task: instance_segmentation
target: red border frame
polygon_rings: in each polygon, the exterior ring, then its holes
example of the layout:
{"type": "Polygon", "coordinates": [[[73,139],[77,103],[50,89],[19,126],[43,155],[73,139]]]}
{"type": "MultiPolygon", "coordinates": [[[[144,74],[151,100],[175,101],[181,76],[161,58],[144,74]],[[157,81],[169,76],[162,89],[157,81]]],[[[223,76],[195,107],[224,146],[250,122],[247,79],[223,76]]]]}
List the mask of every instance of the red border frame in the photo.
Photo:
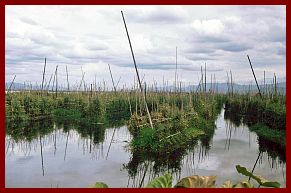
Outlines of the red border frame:
{"type": "MultiPolygon", "coordinates": [[[[286,5],[286,17],[287,27],[289,21],[288,17],[290,9],[286,0],[246,0],[235,1],[227,0],[222,0],[219,2],[216,0],[196,0],[195,2],[192,0],[181,0],[177,1],[173,0],[168,1],[166,0],[138,0],[140,1],[132,0],[100,0],[95,2],[94,0],[41,0],[43,1],[35,0],[0,0],[0,66],[2,74],[0,78],[1,85],[0,90],[1,101],[0,105],[1,113],[0,117],[1,121],[0,140],[0,160],[1,166],[0,173],[1,171],[0,182],[0,192],[29,192],[50,191],[50,189],[42,188],[19,188],[15,189],[11,188],[5,188],[5,117],[5,44],[5,5],[52,5],[50,4],[59,5],[84,5],[82,4],[91,5],[119,5],[123,4],[128,5],[132,4],[137,5],[172,5],[176,4],[183,5],[232,5],[286,5]]],[[[125,192],[132,192],[136,191],[145,192],[174,192],[180,191],[189,192],[189,191],[202,192],[209,191],[214,192],[222,192],[237,191],[241,192],[246,190],[240,189],[191,189],[157,189],[153,190],[147,189],[123,189],[119,188],[115,189],[93,189],[68,188],[64,189],[53,189],[53,191],[60,192],[60,191],[71,192],[79,191],[94,192],[106,192],[110,191],[125,192]]],[[[286,192],[290,186],[287,179],[285,189],[252,189],[247,191],[256,192],[260,191],[275,192],[286,192]]],[[[286,74],[291,68],[287,66],[288,55],[288,51],[286,57],[286,74]]],[[[287,74],[286,79],[287,84],[286,93],[287,98],[289,97],[287,74]]],[[[288,151],[286,149],[286,159],[289,159],[288,151]]],[[[286,127],[290,127],[290,122],[286,122],[286,127]]],[[[286,107],[290,106],[291,103],[286,102],[286,107]]],[[[286,171],[287,178],[289,179],[289,173],[286,171]]],[[[286,120],[290,117],[288,111],[286,120]]],[[[287,133],[287,145],[289,138],[287,133]]],[[[288,44],[287,38],[285,43],[288,44]]]]}

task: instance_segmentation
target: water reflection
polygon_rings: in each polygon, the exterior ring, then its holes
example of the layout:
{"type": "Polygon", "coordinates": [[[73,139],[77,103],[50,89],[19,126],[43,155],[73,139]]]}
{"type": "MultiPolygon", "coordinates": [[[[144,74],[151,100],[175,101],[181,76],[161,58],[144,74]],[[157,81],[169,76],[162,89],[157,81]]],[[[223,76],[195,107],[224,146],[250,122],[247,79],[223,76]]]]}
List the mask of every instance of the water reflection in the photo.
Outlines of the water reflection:
{"type": "Polygon", "coordinates": [[[254,171],[268,179],[277,180],[285,187],[285,165],[286,159],[285,148],[260,138],[254,133],[249,131],[247,126],[241,120],[231,118],[222,111],[216,122],[216,128],[209,135],[193,140],[187,148],[179,149],[172,152],[167,152],[156,154],[147,154],[131,151],[127,144],[131,138],[124,121],[111,121],[90,123],[89,121],[71,122],[44,120],[23,125],[11,124],[6,124],[6,187],[87,187],[97,181],[104,181],[111,187],[142,187],[154,178],[167,172],[173,175],[174,183],[185,176],[194,175],[218,175],[217,184],[222,184],[226,179],[241,180],[245,178],[235,172],[235,165],[239,164],[252,169],[258,156],[259,158],[254,171]]]}
{"type": "MultiPolygon", "coordinates": [[[[282,145],[263,138],[259,136],[256,136],[258,145],[259,145],[259,151],[267,153],[268,157],[272,160],[272,162],[278,161],[281,163],[285,163],[286,161],[286,147],[282,145]]],[[[240,115],[236,115],[225,110],[224,114],[224,118],[228,124],[227,128],[229,136],[228,135],[229,141],[228,143],[230,143],[231,136],[231,132],[234,130],[235,133],[237,129],[237,128],[241,127],[243,128],[247,128],[249,136],[250,138],[251,133],[248,129],[247,127],[248,121],[244,120],[244,117],[240,115]]],[[[251,143],[249,140],[249,144],[251,143]]],[[[245,130],[247,129],[242,129],[245,130]]],[[[230,146],[229,144],[228,147],[230,146]]]]}

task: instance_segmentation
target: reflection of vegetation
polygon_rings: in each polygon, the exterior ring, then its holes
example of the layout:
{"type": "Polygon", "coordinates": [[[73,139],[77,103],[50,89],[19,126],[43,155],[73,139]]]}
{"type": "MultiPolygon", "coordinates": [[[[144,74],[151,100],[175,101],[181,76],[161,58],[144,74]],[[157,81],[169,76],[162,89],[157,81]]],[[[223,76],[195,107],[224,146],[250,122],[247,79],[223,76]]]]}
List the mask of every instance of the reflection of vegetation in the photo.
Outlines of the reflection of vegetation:
{"type": "Polygon", "coordinates": [[[56,128],[62,128],[64,132],[68,132],[68,131],[73,129],[77,131],[83,138],[89,138],[93,140],[94,144],[97,144],[104,141],[105,137],[105,129],[109,127],[113,127],[117,126],[124,125],[124,120],[117,120],[113,121],[107,120],[103,123],[95,122],[97,120],[89,121],[93,119],[80,119],[75,120],[74,117],[79,117],[80,113],[77,111],[71,110],[62,109],[54,111],[55,115],[54,113],[53,119],[45,119],[34,121],[29,121],[17,123],[18,122],[10,122],[6,123],[6,134],[12,137],[16,141],[24,140],[27,141],[32,141],[40,136],[44,136],[53,132],[55,123],[56,128]]]}
{"type": "Polygon", "coordinates": [[[197,144],[197,140],[192,140],[192,142],[188,144],[188,147],[184,147],[176,148],[175,150],[162,152],[154,152],[136,151],[132,151],[132,156],[128,164],[125,165],[125,167],[128,171],[130,177],[134,178],[139,172],[145,170],[142,166],[146,163],[146,167],[150,167],[152,171],[152,174],[156,175],[160,173],[163,173],[170,170],[173,172],[179,172],[181,169],[182,163],[181,163],[184,157],[185,156],[189,153],[188,151],[189,149],[197,144]]]}
{"type": "Polygon", "coordinates": [[[262,152],[267,152],[268,156],[270,156],[274,162],[278,157],[279,159],[279,161],[285,163],[286,161],[286,147],[284,146],[279,145],[279,144],[268,140],[260,137],[258,137],[259,151],[262,152]]]}
{"type": "Polygon", "coordinates": [[[286,128],[284,124],[283,128],[282,122],[278,123],[278,126],[271,128],[266,125],[274,125],[273,120],[282,121],[285,123],[285,113],[282,112],[285,110],[285,105],[279,106],[280,103],[284,103],[283,98],[276,98],[272,101],[268,100],[259,100],[255,98],[251,100],[243,97],[237,98],[228,99],[225,106],[225,111],[224,118],[229,120],[237,126],[239,126],[242,124],[246,124],[249,126],[249,130],[255,132],[258,136],[259,151],[266,152],[274,161],[277,157],[281,161],[285,162],[286,158],[285,152],[286,138],[286,128]],[[274,118],[269,118],[273,112],[274,114],[274,118]],[[259,108],[259,110],[255,110],[255,108],[259,108]],[[259,114],[253,114],[257,112],[259,114]],[[279,113],[281,117],[279,119],[279,113]],[[263,104],[265,105],[263,108],[263,104]]]}
{"type": "Polygon", "coordinates": [[[11,136],[16,142],[19,141],[25,140],[26,141],[31,141],[34,139],[38,138],[39,136],[43,136],[48,134],[52,132],[53,130],[53,122],[49,119],[45,120],[38,121],[32,122],[30,122],[26,124],[22,123],[23,124],[19,124],[12,122],[6,124],[6,134],[11,136]]]}
{"type": "Polygon", "coordinates": [[[225,110],[224,115],[224,119],[226,120],[230,120],[232,124],[233,122],[234,126],[239,127],[242,123],[242,116],[227,110],[225,110]]]}

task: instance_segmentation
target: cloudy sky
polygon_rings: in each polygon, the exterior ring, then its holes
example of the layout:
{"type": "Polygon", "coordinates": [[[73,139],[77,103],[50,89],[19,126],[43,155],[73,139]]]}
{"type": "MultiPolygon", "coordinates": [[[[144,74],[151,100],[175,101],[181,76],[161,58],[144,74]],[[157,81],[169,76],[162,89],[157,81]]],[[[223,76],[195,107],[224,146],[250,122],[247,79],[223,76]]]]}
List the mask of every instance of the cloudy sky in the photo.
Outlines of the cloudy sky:
{"type": "Polygon", "coordinates": [[[232,70],[235,83],[250,83],[253,79],[246,55],[250,55],[258,80],[262,82],[264,70],[269,81],[275,72],[279,81],[285,81],[286,73],[286,6],[281,6],[6,6],[6,54],[5,78],[8,83],[16,75],[16,82],[41,83],[44,58],[47,57],[47,64],[46,81],[48,81],[57,64],[58,66],[59,81],[66,85],[66,65],[67,67],[71,84],[79,84],[82,78],[82,71],[85,72],[85,79],[87,83],[98,82],[106,82],[110,87],[111,81],[107,64],[111,64],[111,69],[116,83],[120,77],[119,85],[129,85],[133,83],[135,74],[130,50],[120,10],[124,12],[136,59],[141,74],[147,82],[156,81],[160,86],[164,80],[168,80],[169,84],[174,83],[176,45],[178,49],[178,79],[186,84],[198,84],[200,77],[200,67],[206,63],[208,71],[207,77],[210,81],[211,73],[220,82],[226,82],[226,72],[232,70]]]}

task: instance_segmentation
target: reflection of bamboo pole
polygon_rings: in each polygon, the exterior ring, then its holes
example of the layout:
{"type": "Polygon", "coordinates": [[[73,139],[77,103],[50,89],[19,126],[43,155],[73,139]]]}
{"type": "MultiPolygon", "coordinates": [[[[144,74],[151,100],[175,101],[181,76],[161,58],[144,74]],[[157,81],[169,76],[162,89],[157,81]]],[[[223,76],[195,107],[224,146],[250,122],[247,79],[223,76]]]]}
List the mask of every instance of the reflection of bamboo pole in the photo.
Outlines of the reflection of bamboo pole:
{"type": "Polygon", "coordinates": [[[54,141],[54,156],[56,153],[57,148],[56,145],[56,134],[57,136],[56,132],[56,128],[55,126],[55,130],[54,141]]]}
{"type": "Polygon", "coordinates": [[[141,82],[138,71],[134,55],[130,39],[126,24],[124,16],[122,10],[121,12],[123,20],[127,35],[131,51],[133,60],[136,73],[138,80],[138,84],[139,82],[140,89],[143,95],[145,105],[149,120],[152,130],[153,129],[153,125],[152,121],[148,107],[145,97],[145,92],[144,94],[142,84],[141,82]]]}
{"type": "Polygon", "coordinates": [[[282,165],[282,174],[285,185],[286,183],[286,178],[284,172],[284,165],[282,165]]]}
{"type": "MultiPolygon", "coordinates": [[[[254,165],[251,172],[253,174],[254,171],[258,161],[261,155],[262,151],[259,151],[259,153],[254,165]]],[[[248,182],[249,182],[251,177],[249,177],[248,182]]]]}
{"type": "Polygon", "coordinates": [[[108,157],[108,156],[112,143],[116,129],[116,126],[114,129],[110,143],[106,156],[106,161],[108,157]]]}
{"type": "Polygon", "coordinates": [[[147,171],[149,166],[149,160],[148,162],[144,171],[144,172],[143,176],[139,185],[139,188],[141,188],[141,187],[144,182],[144,181],[146,174],[147,171]]]}
{"type": "Polygon", "coordinates": [[[42,170],[42,174],[44,177],[44,170],[43,157],[43,151],[41,139],[41,135],[39,138],[40,144],[41,158],[42,170]]]}
{"type": "Polygon", "coordinates": [[[10,139],[6,148],[6,152],[5,155],[7,155],[10,144],[10,142],[11,144],[10,139]]]}
{"type": "Polygon", "coordinates": [[[65,161],[67,149],[68,142],[69,132],[68,130],[67,135],[65,149],[64,158],[64,162],[65,161]]]}

